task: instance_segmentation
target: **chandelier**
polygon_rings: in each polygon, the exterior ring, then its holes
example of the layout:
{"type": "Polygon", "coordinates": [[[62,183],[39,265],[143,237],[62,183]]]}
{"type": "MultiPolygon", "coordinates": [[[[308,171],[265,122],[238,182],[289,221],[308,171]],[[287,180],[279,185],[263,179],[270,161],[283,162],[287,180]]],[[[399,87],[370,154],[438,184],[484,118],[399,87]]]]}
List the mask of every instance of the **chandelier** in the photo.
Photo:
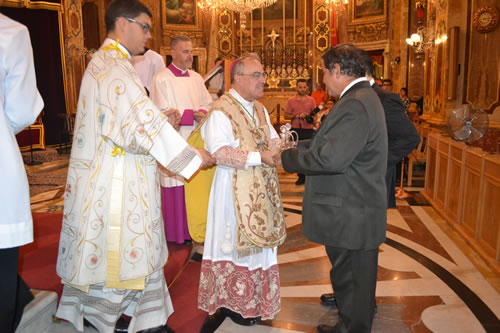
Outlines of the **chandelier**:
{"type": "Polygon", "coordinates": [[[198,3],[199,8],[203,10],[213,10],[213,9],[222,11],[226,10],[244,14],[253,11],[254,9],[267,7],[277,2],[277,0],[200,0],[198,3]]]}
{"type": "Polygon", "coordinates": [[[409,46],[413,47],[417,57],[423,55],[426,49],[431,49],[435,44],[439,44],[447,40],[447,36],[446,34],[438,36],[439,37],[435,38],[434,30],[420,25],[417,29],[416,33],[412,34],[409,38],[406,38],[406,42],[409,46]]]}
{"type": "Polygon", "coordinates": [[[342,4],[348,4],[348,0],[325,0],[325,4],[328,6],[329,5],[338,6],[342,4]]]}

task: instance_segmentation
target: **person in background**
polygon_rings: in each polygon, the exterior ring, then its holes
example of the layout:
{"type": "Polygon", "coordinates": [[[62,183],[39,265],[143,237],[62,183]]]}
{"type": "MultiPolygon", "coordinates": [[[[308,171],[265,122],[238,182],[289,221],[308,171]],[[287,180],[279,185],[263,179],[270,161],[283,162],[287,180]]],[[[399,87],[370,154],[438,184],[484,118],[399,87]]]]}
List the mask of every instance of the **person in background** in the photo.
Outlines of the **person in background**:
{"type": "Polygon", "coordinates": [[[333,107],[335,103],[335,101],[333,98],[329,98],[324,104],[322,108],[314,115],[313,128],[316,131],[329,113],[333,107]]]}
{"type": "Polygon", "coordinates": [[[387,91],[391,92],[392,90],[392,80],[390,79],[383,79],[382,88],[387,91]]]}
{"type": "Polygon", "coordinates": [[[402,101],[405,106],[405,111],[408,115],[408,112],[411,102],[410,98],[408,96],[408,92],[407,88],[404,87],[400,89],[400,91],[399,95],[402,101]]]}
{"type": "Polygon", "coordinates": [[[376,80],[375,78],[375,83],[380,87],[382,87],[383,83],[381,79],[377,78],[376,80]]]}
{"type": "MultiPolygon", "coordinates": [[[[315,101],[312,97],[307,95],[308,86],[306,79],[298,79],[296,85],[297,95],[290,98],[288,101],[285,111],[285,119],[291,119],[292,130],[296,131],[300,140],[310,139],[314,133],[312,122],[308,122],[307,119],[311,114],[311,113],[316,107],[315,101]]],[[[305,176],[299,173],[296,185],[303,185],[305,182],[305,176]]]]}
{"type": "Polygon", "coordinates": [[[45,105],[37,89],[32,50],[28,29],[23,25],[7,17],[0,13],[0,140],[1,144],[0,155],[0,174],[0,208],[2,215],[0,222],[0,261],[2,265],[2,272],[0,276],[0,332],[15,333],[23,314],[23,309],[33,298],[29,288],[18,273],[18,267],[19,247],[33,242],[33,222],[31,213],[29,187],[23,161],[15,135],[34,122],[45,105]]]}
{"type": "Polygon", "coordinates": [[[321,82],[317,82],[316,86],[316,90],[312,92],[311,96],[315,101],[316,106],[322,105],[327,101],[328,97],[328,93],[323,89],[323,85],[321,82]]]}
{"type": "MultiPolygon", "coordinates": [[[[167,113],[169,117],[174,117],[179,134],[186,140],[196,126],[204,117],[212,103],[212,99],[205,85],[203,78],[197,73],[190,69],[193,63],[193,48],[191,39],[185,35],[177,35],[172,38],[170,43],[172,59],[172,64],[155,75],[151,88],[151,98],[158,108],[167,113]]],[[[190,243],[191,239],[188,228],[183,176],[175,175],[160,167],[160,180],[162,196],[162,209],[167,241],[175,242],[179,244],[190,243]]]]}
{"type": "Polygon", "coordinates": [[[165,68],[165,62],[163,58],[160,54],[155,51],[147,48],[144,54],[133,56],[131,61],[137,73],[143,84],[146,89],[148,97],[150,95],[151,83],[153,78],[155,74],[159,72],[165,68]]]}
{"type": "MultiPolygon", "coordinates": [[[[221,96],[224,92],[224,59],[221,57],[216,57],[215,62],[214,68],[219,66],[221,67],[216,74],[215,74],[209,79],[207,83],[207,87],[211,96],[214,101],[221,96]]],[[[213,69],[208,72],[210,73],[213,69]]]]}
{"type": "Polygon", "coordinates": [[[55,315],[72,323],[78,331],[82,331],[85,320],[101,333],[126,332],[157,333],[173,332],[166,324],[168,318],[174,311],[164,275],[164,267],[168,258],[168,252],[161,209],[161,197],[158,169],[158,163],[173,173],[189,178],[201,167],[210,166],[214,161],[205,149],[192,149],[171,125],[166,117],[147,96],[131,62],[132,55],[143,54],[147,40],[151,38],[152,14],[144,4],[137,0],[113,0],[105,12],[107,37],[100,48],[93,56],[83,76],[77,108],[74,141],[72,147],[65,190],[64,210],[57,262],[57,272],[65,287],[55,315]],[[131,318],[130,322],[119,322],[123,313],[131,318]]]}

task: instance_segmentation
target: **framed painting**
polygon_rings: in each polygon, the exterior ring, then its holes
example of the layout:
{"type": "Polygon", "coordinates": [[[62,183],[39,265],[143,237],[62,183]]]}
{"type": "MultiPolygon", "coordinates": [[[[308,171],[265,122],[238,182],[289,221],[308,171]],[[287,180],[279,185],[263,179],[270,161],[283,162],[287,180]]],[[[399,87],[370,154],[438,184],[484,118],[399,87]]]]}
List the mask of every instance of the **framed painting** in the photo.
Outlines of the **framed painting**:
{"type": "Polygon", "coordinates": [[[379,22],[386,21],[387,17],[387,0],[354,0],[349,2],[349,24],[358,24],[379,22]]]}
{"type": "Polygon", "coordinates": [[[252,16],[254,21],[262,21],[262,11],[264,16],[265,24],[275,23],[282,24],[284,15],[287,23],[293,24],[293,19],[294,5],[295,7],[295,12],[296,20],[300,22],[304,22],[304,4],[305,0],[277,0],[277,2],[270,6],[263,9],[261,8],[257,9],[252,12],[252,16]],[[283,8],[284,7],[285,11],[283,14],[283,8]]]}
{"type": "Polygon", "coordinates": [[[162,0],[162,16],[163,20],[162,25],[164,29],[179,30],[199,30],[201,25],[201,19],[200,10],[197,4],[197,0],[162,0]]]}

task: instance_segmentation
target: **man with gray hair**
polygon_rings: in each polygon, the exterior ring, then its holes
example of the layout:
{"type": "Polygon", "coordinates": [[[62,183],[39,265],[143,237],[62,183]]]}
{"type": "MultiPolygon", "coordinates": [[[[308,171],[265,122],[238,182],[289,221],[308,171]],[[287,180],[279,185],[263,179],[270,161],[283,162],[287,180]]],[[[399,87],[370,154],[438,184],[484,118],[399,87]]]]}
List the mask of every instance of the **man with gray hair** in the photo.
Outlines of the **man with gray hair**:
{"type": "Polygon", "coordinates": [[[280,309],[279,276],[277,261],[277,246],[285,241],[286,229],[277,173],[272,158],[273,152],[279,151],[280,139],[270,121],[269,115],[263,105],[255,100],[262,97],[267,76],[257,55],[251,54],[238,59],[233,64],[231,72],[232,89],[213,103],[211,110],[200,129],[207,150],[216,158],[217,164],[209,197],[205,244],[199,285],[198,308],[210,313],[200,332],[213,332],[226,316],[230,317],[235,323],[248,326],[257,323],[259,319],[272,319],[280,309]]]}
{"type": "Polygon", "coordinates": [[[387,164],[387,134],[383,109],[380,100],[365,77],[365,70],[360,60],[359,49],[350,44],[337,44],[323,55],[323,81],[331,93],[340,98],[310,141],[299,141],[298,147],[284,151],[281,155],[275,155],[275,162],[291,173],[300,172],[306,175],[302,218],[304,235],[310,240],[324,245],[332,266],[330,277],[339,311],[337,326],[320,325],[316,328],[319,333],[370,333],[375,311],[375,293],[377,277],[378,249],[381,243],[385,241],[386,223],[386,195],[385,176],[387,164]]]}
{"type": "MultiPolygon", "coordinates": [[[[172,62],[169,66],[158,73],[153,79],[151,87],[151,98],[157,107],[168,114],[169,118],[175,121],[178,132],[184,139],[188,138],[192,131],[203,118],[209,109],[212,99],[205,85],[203,78],[197,73],[190,69],[193,62],[193,47],[190,37],[183,35],[175,35],[170,42],[172,62]]],[[[162,196],[162,209],[167,241],[172,241],[181,244],[191,240],[188,230],[183,178],[169,172],[161,167],[160,179],[162,196]]]]}

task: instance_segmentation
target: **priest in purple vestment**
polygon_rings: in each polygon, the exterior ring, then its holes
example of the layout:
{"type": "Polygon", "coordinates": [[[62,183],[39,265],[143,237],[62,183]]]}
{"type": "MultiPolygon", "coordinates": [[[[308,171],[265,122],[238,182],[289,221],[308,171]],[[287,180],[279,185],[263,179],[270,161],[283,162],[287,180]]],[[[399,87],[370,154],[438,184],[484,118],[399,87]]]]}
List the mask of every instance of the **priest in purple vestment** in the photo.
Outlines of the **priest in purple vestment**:
{"type": "MultiPolygon", "coordinates": [[[[190,69],[193,62],[193,49],[191,39],[184,35],[177,35],[172,38],[170,45],[172,60],[171,64],[154,76],[151,88],[151,98],[158,108],[166,113],[169,117],[177,120],[177,128],[182,137],[187,139],[198,123],[204,117],[212,102],[212,98],[205,86],[203,78],[197,73],[190,69]]],[[[184,192],[184,185],[183,178],[170,173],[165,169],[161,168],[160,178],[162,190],[162,209],[167,241],[172,241],[181,244],[191,239],[188,231],[184,192]]]]}

